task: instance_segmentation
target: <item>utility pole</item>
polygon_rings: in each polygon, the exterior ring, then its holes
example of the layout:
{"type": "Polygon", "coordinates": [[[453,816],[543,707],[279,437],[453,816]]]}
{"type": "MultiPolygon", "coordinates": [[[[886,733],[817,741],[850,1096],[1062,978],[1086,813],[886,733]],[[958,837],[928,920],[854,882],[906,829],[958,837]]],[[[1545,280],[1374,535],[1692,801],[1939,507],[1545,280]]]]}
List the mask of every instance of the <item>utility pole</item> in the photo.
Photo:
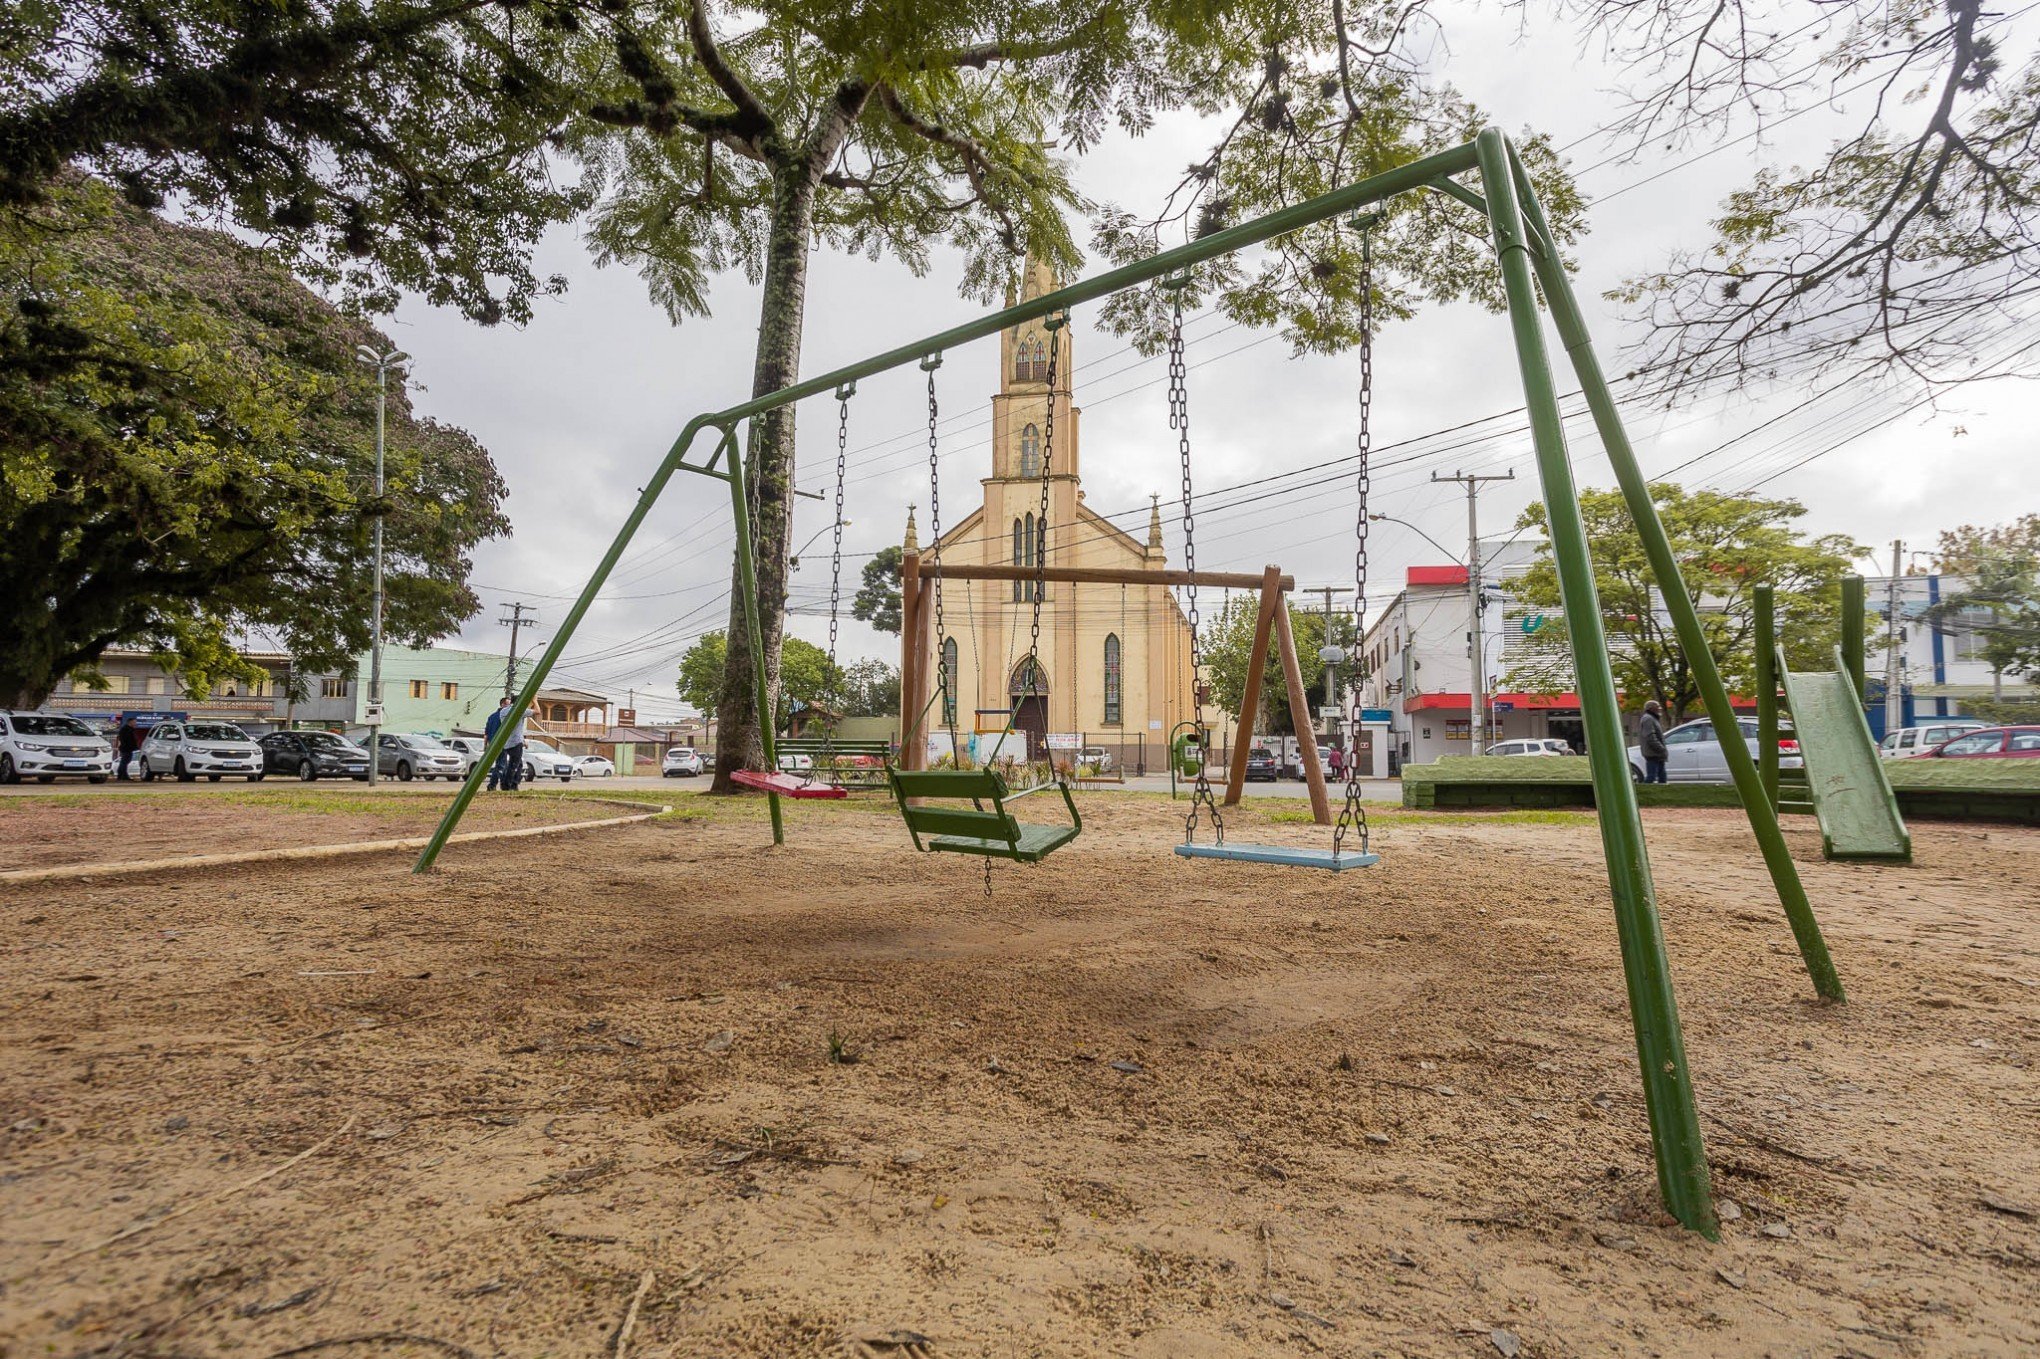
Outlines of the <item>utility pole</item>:
{"type": "Polygon", "coordinates": [[[372,527],[373,557],[373,604],[370,688],[367,709],[369,736],[368,780],[372,786],[378,780],[379,742],[383,703],[381,672],[385,592],[384,587],[384,490],[386,383],[388,374],[410,360],[408,354],[398,351],[379,353],[367,345],[358,345],[356,360],[376,369],[377,391],[373,487],[374,517],[372,527]]]}
{"type": "MultiPolygon", "coordinates": [[[[1344,651],[1333,642],[1331,634],[1332,611],[1331,602],[1334,595],[1348,592],[1350,587],[1338,586],[1303,587],[1298,593],[1312,593],[1320,595],[1323,601],[1324,632],[1325,642],[1320,651],[1320,658],[1325,663],[1325,705],[1340,708],[1336,679],[1337,666],[1345,657],[1344,651]]],[[[1343,741],[1345,733],[1335,730],[1331,734],[1343,741]]],[[[1356,655],[1359,641],[1356,637],[1354,644],[1356,655]]]]}
{"type": "Polygon", "coordinates": [[[1468,646],[1471,679],[1470,702],[1469,754],[1478,755],[1484,750],[1485,708],[1484,649],[1483,645],[1477,502],[1478,489],[1481,482],[1514,481],[1513,469],[1506,475],[1479,475],[1457,472],[1447,477],[1432,472],[1431,482],[1462,482],[1466,488],[1468,520],[1468,595],[1469,617],[1468,646]]]}
{"type": "Polygon", "coordinates": [[[510,627],[511,633],[505,680],[504,696],[514,698],[517,685],[516,673],[517,651],[517,639],[522,626],[527,621],[536,623],[536,609],[521,602],[513,602],[511,616],[499,619],[499,624],[510,627]]]}
{"type": "Polygon", "coordinates": [[[1899,577],[1902,569],[1903,553],[1903,540],[1894,540],[1892,544],[1892,565],[1887,607],[1887,647],[1885,730],[1887,736],[1899,730],[1903,721],[1902,694],[1901,629],[1899,619],[1900,591],[1899,577]]]}

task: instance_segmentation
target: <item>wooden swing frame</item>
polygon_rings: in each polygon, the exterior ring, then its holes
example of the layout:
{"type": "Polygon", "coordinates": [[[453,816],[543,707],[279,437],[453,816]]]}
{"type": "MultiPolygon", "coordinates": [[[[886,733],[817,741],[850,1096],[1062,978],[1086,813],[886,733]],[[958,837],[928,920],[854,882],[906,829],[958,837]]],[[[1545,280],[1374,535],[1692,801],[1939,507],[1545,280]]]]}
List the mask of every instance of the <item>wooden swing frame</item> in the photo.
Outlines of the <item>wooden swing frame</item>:
{"type": "MultiPolygon", "coordinates": [[[[1306,687],[1284,598],[1295,589],[1295,580],[1271,564],[1261,574],[1046,566],[968,565],[926,560],[920,552],[905,553],[899,572],[902,597],[902,647],[900,715],[902,742],[897,764],[905,770],[926,769],[926,738],[916,725],[932,702],[935,667],[930,661],[937,645],[930,596],[934,581],[1011,581],[1148,586],[1202,586],[1260,591],[1259,610],[1223,804],[1237,806],[1244,789],[1247,757],[1254,738],[1253,717],[1260,705],[1262,682],[1271,645],[1279,652],[1291,713],[1309,721],[1306,687]]],[[[1308,740],[1299,734],[1298,742],[1314,820],[1318,825],[1331,826],[1335,820],[1313,729],[1308,740]]]]}

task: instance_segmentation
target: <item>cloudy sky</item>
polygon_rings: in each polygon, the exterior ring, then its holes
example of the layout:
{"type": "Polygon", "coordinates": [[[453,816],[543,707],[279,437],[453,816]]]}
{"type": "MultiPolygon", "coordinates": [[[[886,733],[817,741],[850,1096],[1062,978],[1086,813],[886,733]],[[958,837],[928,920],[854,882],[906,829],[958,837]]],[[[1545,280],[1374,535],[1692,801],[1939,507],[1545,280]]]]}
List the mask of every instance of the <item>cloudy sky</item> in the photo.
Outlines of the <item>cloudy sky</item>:
{"type": "MultiPolygon", "coordinates": [[[[757,292],[733,275],[714,289],[712,317],[671,327],[627,269],[596,270],[571,232],[547,241],[540,264],[572,282],[527,328],[484,330],[418,303],[402,309],[389,331],[414,357],[420,411],[472,430],[492,451],[509,484],[514,535],[479,550],[474,577],[486,606],[454,643],[499,651],[509,635],[495,620],[512,599],[538,606],[537,640],[549,640],[670,442],[690,416],[744,399],[757,320],[757,292]]],[[[1733,490],[1751,486],[1804,501],[1808,531],[1846,533],[1888,555],[1893,537],[1925,548],[1941,528],[2040,509],[2031,468],[2036,397],[2030,386],[2001,382],[1972,386],[1927,408],[1912,393],[1800,383],[1657,410],[1631,407],[1631,432],[1647,475],[1695,461],[1679,479],[1733,490]]],[[[1718,203],[1759,165],[1803,159],[1850,125],[1846,98],[1746,139],[1747,128],[1636,162],[1598,131],[1618,117],[1620,73],[1562,32],[1522,37],[1518,9],[1449,9],[1451,44],[1433,64],[1506,129],[1547,131],[1566,152],[1591,203],[1578,283],[1608,370],[1619,373],[1635,328],[1603,291],[1704,241],[1718,203]]],[[[1226,486],[1335,459],[1353,450],[1356,365],[1351,357],[1292,359],[1280,338],[1204,314],[1189,325],[1200,567],[1251,570],[1274,560],[1306,583],[1351,582],[1353,507],[1350,480],[1300,477],[1293,493],[1227,505],[1226,486]]],[[[1463,553],[1466,508],[1459,487],[1429,483],[1432,472],[1516,470],[1519,480],[1483,489],[1482,534],[1502,537],[1537,490],[1506,322],[1469,306],[1435,308],[1378,336],[1373,505],[1463,553]]],[[[723,484],[676,477],[562,657],[556,677],[623,696],[633,688],[647,717],[676,714],[675,664],[694,638],[725,623],[732,538],[723,484]]],[[[1083,416],[1086,503],[1143,536],[1150,494],[1176,495],[1175,442],[1166,424],[1163,360],[1143,360],[1078,314],[1076,394],[1083,416]]],[[[899,539],[908,504],[928,503],[922,375],[914,368],[866,381],[852,407],[842,657],[897,656],[897,643],[848,619],[846,602],[866,554],[899,539]]],[[[939,251],[925,277],[893,264],[821,253],[814,262],[803,362],[812,374],[978,315],[957,293],[958,260],[939,251]]],[[[988,462],[989,398],[997,384],[995,340],[950,355],[940,373],[944,499],[950,523],[968,510],[988,462]]],[[[1113,139],[1081,162],[1077,183],[1090,196],[1149,210],[1211,141],[1213,129],[1186,115],[1164,120],[1143,139],[1113,139]]],[[[794,634],[824,640],[829,513],[822,502],[800,502],[794,543],[823,530],[795,576],[794,634]]],[[[1376,525],[1369,598],[1392,596],[1407,566],[1441,561],[1441,553],[1409,528],[1376,525]]],[[[836,412],[826,399],[801,409],[801,486],[822,489],[832,471],[836,412]]],[[[1607,463],[1583,425],[1571,425],[1579,483],[1611,485],[1607,463]]],[[[1180,534],[1169,516],[1169,557],[1181,561],[1180,534]]]]}

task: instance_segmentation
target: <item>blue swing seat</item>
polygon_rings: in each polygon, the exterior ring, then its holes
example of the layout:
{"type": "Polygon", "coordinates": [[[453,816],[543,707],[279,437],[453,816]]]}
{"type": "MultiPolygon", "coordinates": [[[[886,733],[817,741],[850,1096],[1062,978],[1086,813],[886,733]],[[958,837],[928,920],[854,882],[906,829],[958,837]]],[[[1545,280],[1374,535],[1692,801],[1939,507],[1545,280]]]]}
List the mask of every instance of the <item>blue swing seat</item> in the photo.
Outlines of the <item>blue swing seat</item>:
{"type": "Polygon", "coordinates": [[[1178,856],[1318,869],[1335,872],[1372,866],[1380,861],[1379,854],[1350,851],[1338,853],[1325,849],[1235,843],[1218,844],[1178,844],[1173,848],[1178,856]]]}

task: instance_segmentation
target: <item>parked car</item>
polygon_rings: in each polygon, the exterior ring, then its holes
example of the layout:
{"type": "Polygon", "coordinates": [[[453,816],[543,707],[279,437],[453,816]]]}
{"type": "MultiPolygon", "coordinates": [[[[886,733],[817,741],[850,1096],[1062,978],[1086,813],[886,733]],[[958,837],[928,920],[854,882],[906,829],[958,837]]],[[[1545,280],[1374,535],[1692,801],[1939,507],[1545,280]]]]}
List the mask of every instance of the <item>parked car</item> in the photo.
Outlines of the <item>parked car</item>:
{"type": "Polygon", "coordinates": [[[324,731],[277,731],[259,738],[264,772],[292,775],[307,783],[321,777],[344,777],[366,782],[369,778],[367,749],[333,733],[324,731]]]}
{"type": "Polygon", "coordinates": [[[1277,781],[1279,772],[1278,760],[1272,750],[1261,746],[1256,746],[1249,749],[1245,770],[1245,781],[1277,781]]]}
{"type": "Polygon", "coordinates": [[[1934,748],[1963,734],[1987,728],[1990,724],[1977,719],[1947,718],[1930,723],[1901,729],[1887,734],[1880,745],[1880,755],[1885,758],[1908,758],[1931,754],[1934,748]]]}
{"type": "Polygon", "coordinates": [[[416,777],[423,779],[445,778],[452,781],[461,779],[468,763],[463,753],[448,747],[435,736],[412,733],[393,734],[385,733],[379,736],[377,750],[377,770],[379,774],[392,776],[403,783],[416,777]]]}
{"type": "Polygon", "coordinates": [[[105,783],[113,770],[114,755],[111,746],[81,721],[68,715],[9,710],[0,712],[0,783],[13,784],[29,776],[46,785],[61,777],[83,777],[93,784],[105,783]]]}
{"type": "Polygon", "coordinates": [[[668,749],[662,760],[662,776],[667,777],[694,777],[704,773],[704,760],[700,753],[692,747],[676,746],[668,749]]]}
{"type": "Polygon", "coordinates": [[[1928,752],[1930,758],[2040,758],[2040,724],[1989,728],[1965,733],[1945,742],[1928,752]]]}
{"type": "Polygon", "coordinates": [[[469,774],[485,752],[487,743],[485,738],[456,736],[441,739],[447,747],[458,752],[463,756],[462,777],[464,778],[469,774]]]}
{"type": "Polygon", "coordinates": [[[778,758],[779,768],[784,771],[806,774],[813,770],[813,757],[805,753],[789,752],[780,754],[778,758]]]}
{"type": "Polygon", "coordinates": [[[1078,752],[1077,765],[1087,766],[1100,774],[1110,773],[1115,766],[1115,758],[1109,750],[1102,746],[1085,746],[1078,752]]]}
{"type": "Polygon", "coordinates": [[[1489,756],[1570,756],[1575,753],[1565,741],[1554,738],[1535,738],[1499,742],[1487,748],[1484,753],[1489,756]]]}
{"type": "MultiPolygon", "coordinates": [[[[1320,744],[1317,748],[1319,767],[1329,775],[1332,747],[1320,744]]],[[[1299,747],[1297,756],[1289,771],[1291,777],[1298,781],[1306,781],[1306,774],[1301,757],[1301,748],[1299,747]]]]}
{"type": "Polygon", "coordinates": [[[151,729],[140,750],[143,780],[172,775],[180,781],[191,782],[201,775],[215,783],[225,776],[247,777],[248,781],[260,781],[265,775],[263,751],[242,729],[231,723],[203,720],[159,723],[151,729]]]}
{"type": "Polygon", "coordinates": [[[542,777],[557,778],[562,782],[570,782],[576,772],[576,758],[564,755],[541,741],[526,740],[524,747],[524,777],[528,780],[542,777]]]}
{"type": "Polygon", "coordinates": [[[610,759],[597,755],[587,755],[579,758],[576,762],[576,773],[582,778],[609,777],[616,775],[616,767],[610,759]]]}
{"type": "MultiPolygon", "coordinates": [[[[1682,724],[1664,733],[1667,750],[1667,781],[1672,782],[1728,783],[1732,781],[1726,758],[1709,719],[1703,717],[1682,724]]],[[[1800,769],[1804,763],[1796,738],[1782,723],[1778,751],[1780,769],[1800,769]]],[[[1737,722],[1752,757],[1757,756],[1757,718],[1738,717],[1737,722]]],[[[1633,778],[1640,782],[1644,778],[1645,766],[1640,746],[1630,746],[1627,752],[1633,778]]]]}

